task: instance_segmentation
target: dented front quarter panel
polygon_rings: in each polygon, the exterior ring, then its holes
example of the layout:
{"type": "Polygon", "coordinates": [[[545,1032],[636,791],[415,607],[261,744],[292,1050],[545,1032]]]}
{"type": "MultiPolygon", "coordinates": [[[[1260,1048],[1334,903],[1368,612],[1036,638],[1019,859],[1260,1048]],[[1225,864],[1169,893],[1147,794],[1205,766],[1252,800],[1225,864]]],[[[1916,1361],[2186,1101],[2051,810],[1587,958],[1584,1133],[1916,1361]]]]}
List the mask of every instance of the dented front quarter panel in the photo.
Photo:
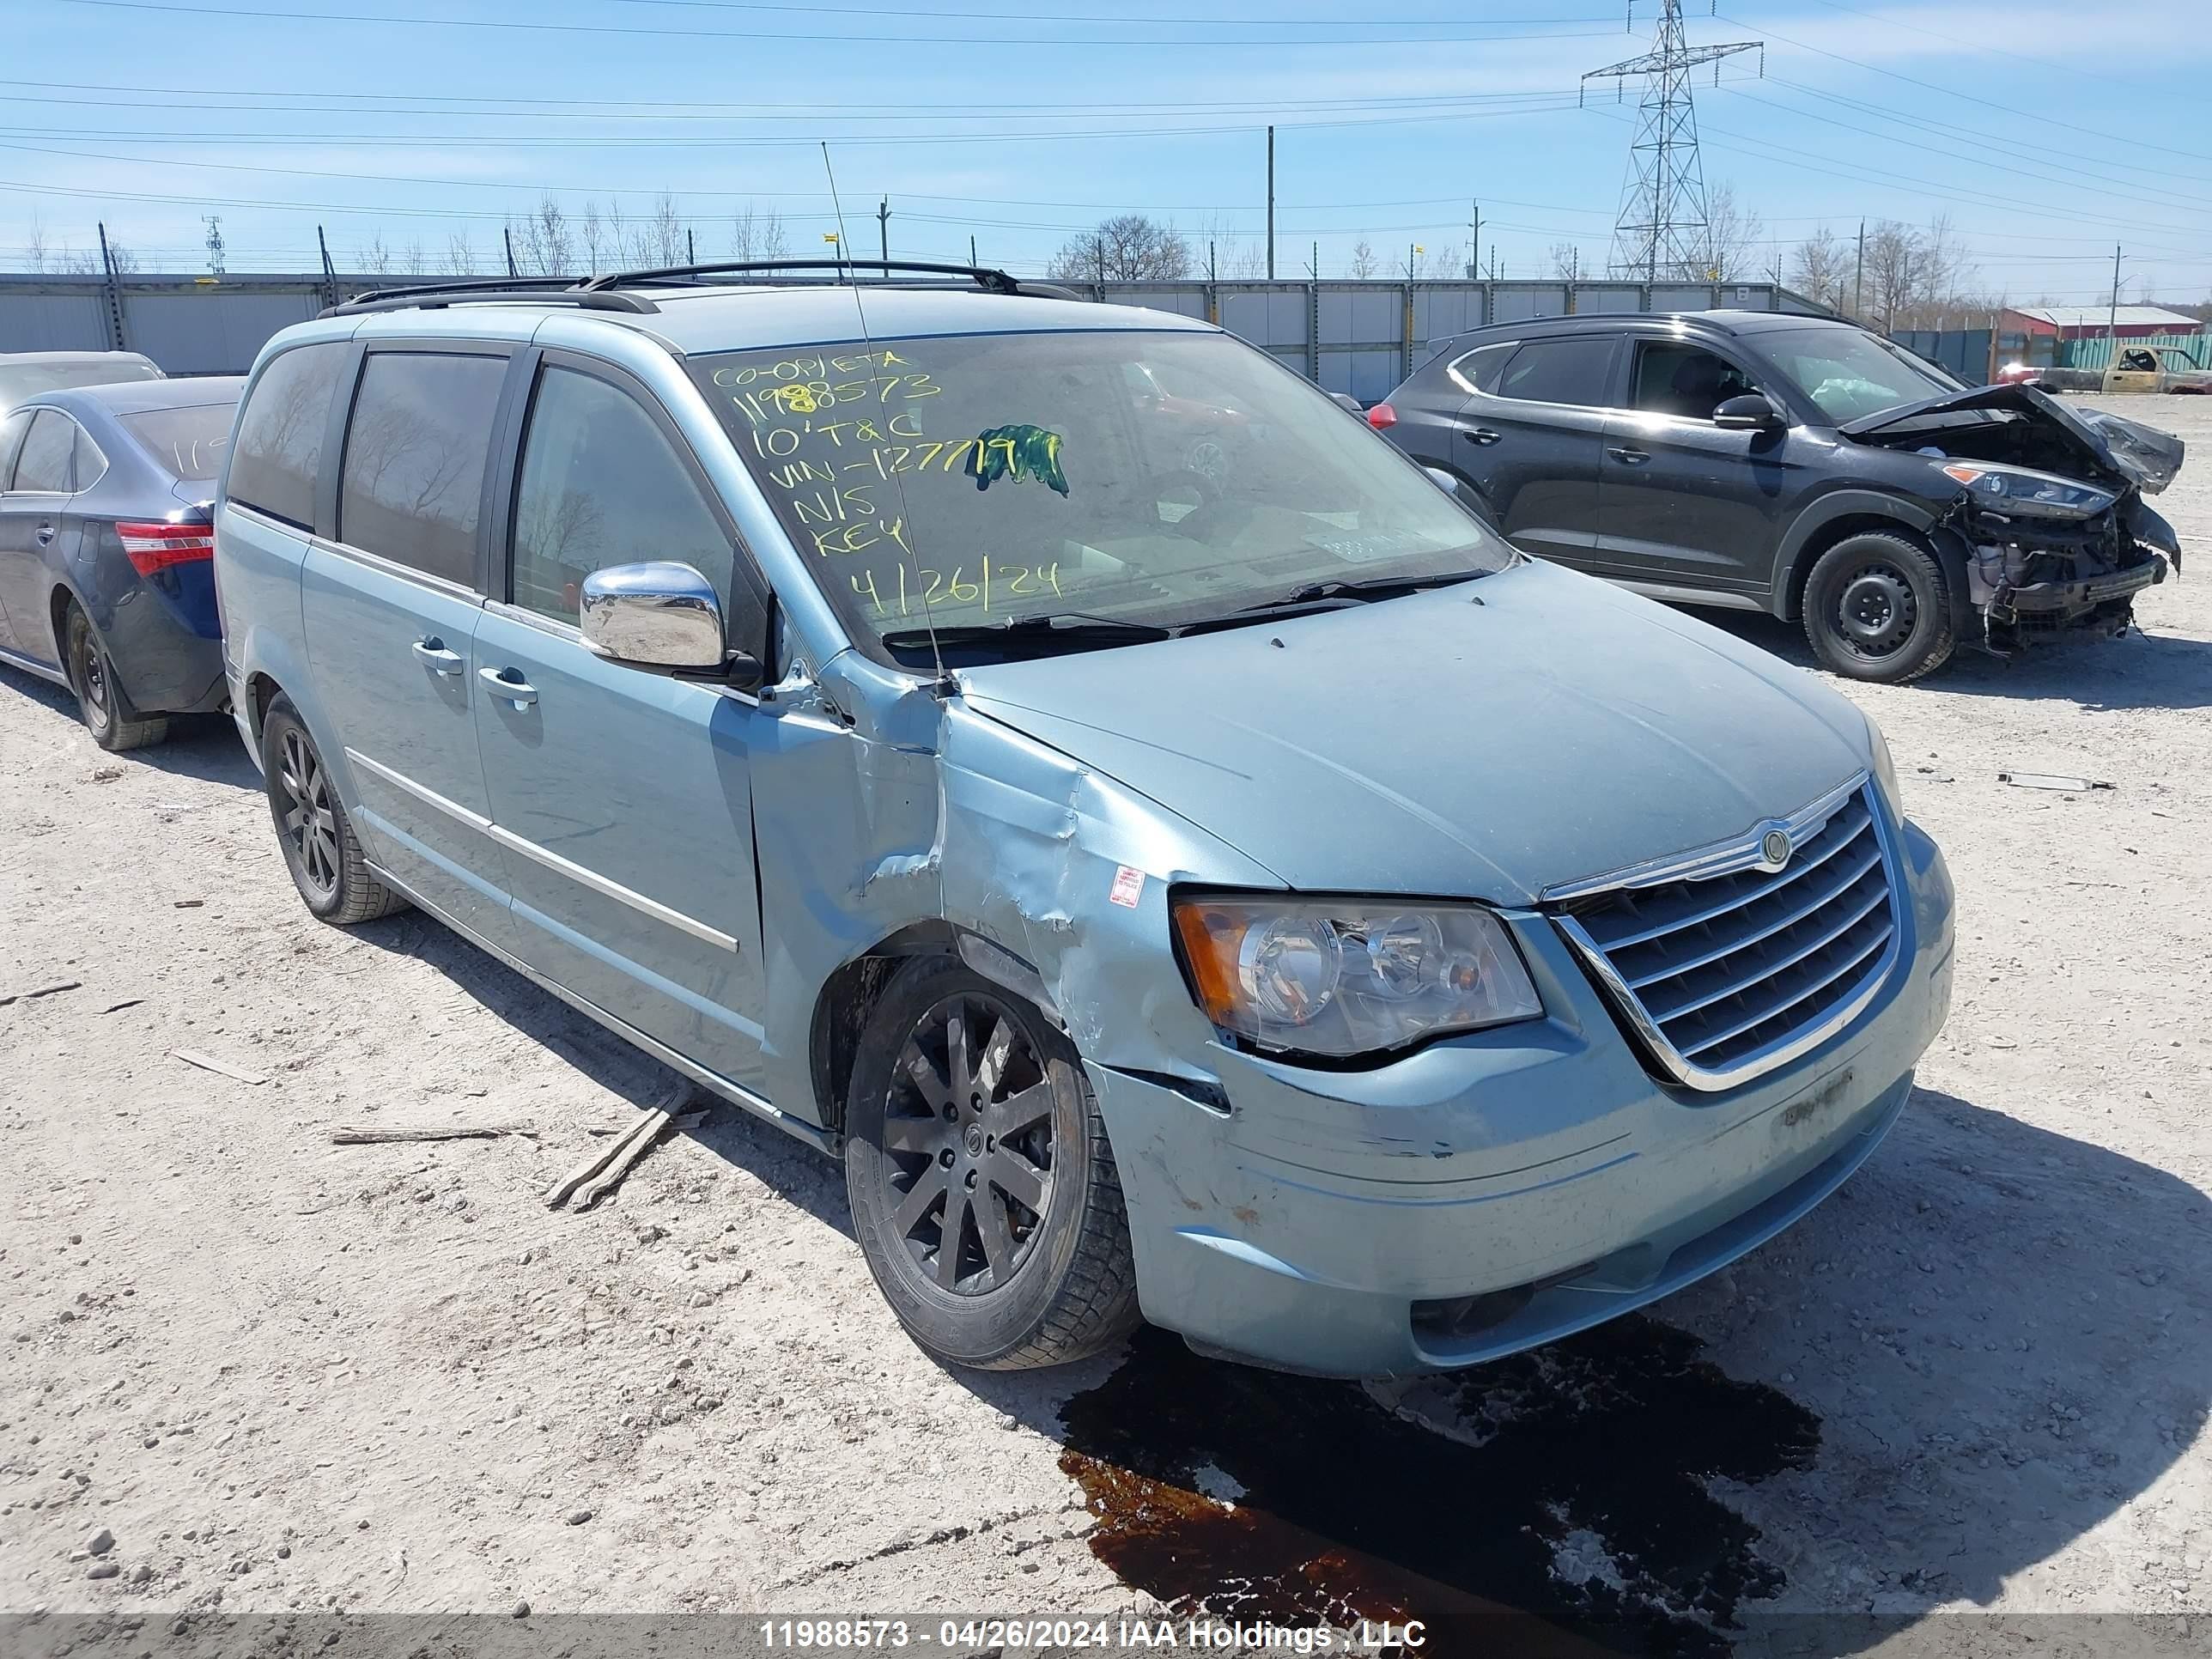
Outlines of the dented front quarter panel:
{"type": "Polygon", "coordinates": [[[752,759],[769,1006],[764,1023],[764,1076],[773,1100],[820,1124],[834,1121],[836,1103],[816,1100],[811,1051],[815,1010],[823,988],[839,969],[916,924],[938,924],[988,939],[1036,972],[1052,1013],[1091,1063],[1200,1080],[1206,1073],[1188,1059],[1213,1035],[1184,988],[1169,945],[1168,887],[1181,881],[1262,889],[1282,884],[1272,872],[1186,820],[1056,750],[966,706],[957,695],[844,651],[811,678],[802,673],[763,699],[761,738],[752,759]],[[1143,876],[1132,905],[1109,899],[1124,867],[1143,876]]]}

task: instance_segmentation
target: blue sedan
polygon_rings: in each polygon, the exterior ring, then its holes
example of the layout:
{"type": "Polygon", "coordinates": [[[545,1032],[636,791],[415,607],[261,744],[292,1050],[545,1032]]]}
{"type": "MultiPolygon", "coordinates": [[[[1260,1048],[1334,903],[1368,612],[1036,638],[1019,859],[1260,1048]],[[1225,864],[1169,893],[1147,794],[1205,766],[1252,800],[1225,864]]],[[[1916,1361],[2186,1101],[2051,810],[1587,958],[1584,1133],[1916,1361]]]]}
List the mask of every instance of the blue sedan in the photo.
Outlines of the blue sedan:
{"type": "Polygon", "coordinates": [[[210,378],[149,380],[48,392],[16,406],[0,424],[0,659],[68,686],[77,696],[86,724],[100,747],[118,751],[161,741],[171,714],[216,712],[226,697],[212,568],[210,507],[243,379],[210,378]]]}

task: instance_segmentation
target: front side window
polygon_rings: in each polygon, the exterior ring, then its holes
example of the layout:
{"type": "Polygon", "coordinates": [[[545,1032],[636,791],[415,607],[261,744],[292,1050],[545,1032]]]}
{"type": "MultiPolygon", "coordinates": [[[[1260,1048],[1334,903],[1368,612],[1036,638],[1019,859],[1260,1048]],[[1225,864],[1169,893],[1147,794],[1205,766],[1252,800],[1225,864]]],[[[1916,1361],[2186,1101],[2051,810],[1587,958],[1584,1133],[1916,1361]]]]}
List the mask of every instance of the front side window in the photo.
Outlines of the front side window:
{"type": "Polygon", "coordinates": [[[1755,344],[1832,423],[1839,425],[1880,411],[1963,389],[1965,384],[1930,363],[1856,327],[1831,325],[1760,332],[1755,344]]]}
{"type": "Polygon", "coordinates": [[[199,406],[155,410],[118,416],[118,422],[147,454],[167,472],[180,481],[204,482],[218,477],[229,446],[235,404],[225,403],[199,406]]]}
{"type": "Polygon", "coordinates": [[[1505,398],[1572,405],[1602,406],[1611,402],[1614,340],[1605,336],[1533,341],[1522,346],[1504,369],[1497,387],[1498,395],[1505,398]]]}
{"type": "Polygon", "coordinates": [[[463,586],[475,586],[477,523],[493,426],[508,362],[503,356],[390,351],[368,356],[346,436],[340,486],[338,537],[351,546],[463,586]]]}
{"type": "Polygon", "coordinates": [[[890,638],[890,659],[913,662],[908,641],[924,627],[988,629],[1073,612],[1096,621],[1167,627],[1210,621],[1279,600],[1316,583],[1376,583],[1495,571],[1516,556],[1383,441],[1352,423],[1325,394],[1246,345],[1211,331],[1098,331],[908,338],[696,356],[690,368],[817,581],[860,640],[890,638]]]}
{"type": "Polygon", "coordinates": [[[1709,422],[1718,403],[1756,390],[1749,378],[1734,364],[1702,347],[1674,341],[1638,343],[1630,406],[1635,410],[1709,422]]]}
{"type": "Polygon", "coordinates": [[[71,488],[71,466],[76,432],[75,422],[57,410],[41,409],[36,410],[19,456],[12,487],[15,490],[68,493],[71,488]]]}
{"type": "Polygon", "coordinates": [[[597,376],[549,366],[533,400],[519,480],[514,532],[513,603],[573,624],[578,618],[582,580],[598,569],[629,562],[666,561],[692,564],[730,605],[733,545],[689,471],[653,419],[632,397],[597,376]]]}
{"type": "Polygon", "coordinates": [[[271,360],[255,383],[240,422],[225,489],[228,499],[306,531],[314,529],[319,462],[332,397],[352,349],[347,342],[329,342],[294,348],[271,360]]]}

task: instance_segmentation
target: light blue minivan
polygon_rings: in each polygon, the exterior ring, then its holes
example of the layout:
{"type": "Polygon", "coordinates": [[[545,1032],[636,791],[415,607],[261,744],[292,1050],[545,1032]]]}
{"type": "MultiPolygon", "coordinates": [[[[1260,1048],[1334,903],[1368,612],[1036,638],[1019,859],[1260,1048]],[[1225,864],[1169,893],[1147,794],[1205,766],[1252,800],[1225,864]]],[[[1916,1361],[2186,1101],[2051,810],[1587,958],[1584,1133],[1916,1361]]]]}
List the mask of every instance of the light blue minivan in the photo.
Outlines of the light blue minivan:
{"type": "Polygon", "coordinates": [[[1869,1156],[1899,1115],[1950,994],[1952,890],[1937,848],[1904,818],[1879,731],[1832,689],[1721,631],[1512,550],[1332,399],[1267,356],[1193,319],[1079,301],[983,270],[893,265],[854,272],[699,266],[558,285],[442,286],[368,296],[274,337],[257,362],[235,432],[215,531],[229,691],[295,883],[314,915],[343,925],[412,903],[704,1087],[844,1160],[856,1235],[880,1288],[918,1342],[957,1364],[1015,1368],[1092,1353],[1143,1317],[1210,1352],[1303,1371],[1365,1376],[1470,1365],[1631,1310],[1724,1265],[1804,1214],[1869,1156]]]}

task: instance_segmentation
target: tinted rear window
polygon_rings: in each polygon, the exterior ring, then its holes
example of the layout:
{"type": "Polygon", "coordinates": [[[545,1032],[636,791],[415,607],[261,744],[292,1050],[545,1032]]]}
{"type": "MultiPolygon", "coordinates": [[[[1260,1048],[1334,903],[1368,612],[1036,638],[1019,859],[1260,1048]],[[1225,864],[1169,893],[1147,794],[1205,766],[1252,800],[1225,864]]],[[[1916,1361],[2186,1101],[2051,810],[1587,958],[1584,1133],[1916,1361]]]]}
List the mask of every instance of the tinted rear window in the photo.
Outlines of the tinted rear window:
{"type": "Polygon", "coordinates": [[[492,428],[507,367],[504,356],[385,351],[368,356],[348,430],[341,480],[338,535],[348,544],[453,582],[475,586],[477,522],[492,428]]]}
{"type": "Polygon", "coordinates": [[[1498,394],[1505,398],[1569,404],[1604,405],[1611,398],[1611,369],[1615,342],[1610,337],[1553,339],[1526,343],[1506,367],[1498,384],[1498,394]]]}
{"type": "Polygon", "coordinates": [[[331,398],[351,349],[348,342],[331,342],[297,347],[272,360],[254,386],[237,432],[226,491],[230,499],[304,529],[313,529],[319,464],[331,398]]]}
{"type": "Polygon", "coordinates": [[[1450,365],[1450,374],[1463,387],[1496,395],[1503,370],[1520,343],[1510,341],[1479,348],[1455,359],[1450,365]]]}
{"type": "Polygon", "coordinates": [[[229,444],[235,405],[228,403],[187,408],[164,409],[118,416],[118,422],[163,470],[179,480],[210,481],[219,476],[229,444]]]}

